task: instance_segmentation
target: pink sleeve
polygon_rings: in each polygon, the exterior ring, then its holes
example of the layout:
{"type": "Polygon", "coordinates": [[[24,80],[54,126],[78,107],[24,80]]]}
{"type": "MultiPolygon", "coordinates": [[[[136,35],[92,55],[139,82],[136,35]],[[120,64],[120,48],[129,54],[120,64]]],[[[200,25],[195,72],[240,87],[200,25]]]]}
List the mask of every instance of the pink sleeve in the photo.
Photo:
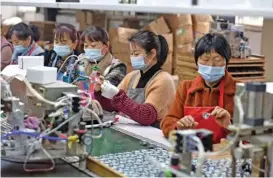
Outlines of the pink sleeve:
{"type": "Polygon", "coordinates": [[[150,104],[139,104],[129,98],[123,90],[120,90],[118,94],[114,96],[114,97],[111,101],[112,106],[116,106],[115,107],[116,110],[125,114],[135,121],[142,125],[148,126],[154,124],[157,119],[157,112],[155,108],[150,104]]]}

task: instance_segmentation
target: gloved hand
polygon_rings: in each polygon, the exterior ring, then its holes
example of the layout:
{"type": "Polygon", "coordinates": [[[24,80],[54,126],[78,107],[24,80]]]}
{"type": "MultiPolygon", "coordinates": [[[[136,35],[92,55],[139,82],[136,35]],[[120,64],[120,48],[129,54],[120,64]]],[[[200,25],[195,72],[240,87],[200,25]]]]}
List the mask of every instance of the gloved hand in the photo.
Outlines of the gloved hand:
{"type": "Polygon", "coordinates": [[[101,88],[102,96],[109,99],[113,99],[113,98],[119,91],[119,90],[116,86],[112,85],[109,81],[105,80],[101,86],[101,88]]]}

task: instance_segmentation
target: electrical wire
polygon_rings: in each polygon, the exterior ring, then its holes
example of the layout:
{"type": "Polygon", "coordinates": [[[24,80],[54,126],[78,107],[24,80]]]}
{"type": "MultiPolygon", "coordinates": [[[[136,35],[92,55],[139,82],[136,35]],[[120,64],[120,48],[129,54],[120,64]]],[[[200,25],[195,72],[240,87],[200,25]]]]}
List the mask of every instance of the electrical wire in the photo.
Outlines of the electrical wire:
{"type": "Polygon", "coordinates": [[[35,97],[41,101],[50,105],[52,105],[56,108],[60,106],[63,106],[68,105],[62,102],[56,102],[50,101],[46,99],[37,92],[25,78],[24,80],[23,80],[29,90],[35,97]]]}
{"type": "MultiPolygon", "coordinates": [[[[101,138],[102,134],[103,127],[103,123],[102,122],[96,113],[92,110],[88,108],[87,111],[90,112],[94,117],[95,115],[96,120],[99,122],[100,128],[100,133],[97,135],[95,135],[91,134],[91,137],[97,139],[97,138],[101,138]]],[[[93,124],[93,117],[92,119],[92,126],[93,124]]],[[[91,128],[92,130],[94,129],[92,128],[91,128]]]]}
{"type": "Polygon", "coordinates": [[[69,56],[65,59],[63,63],[59,69],[57,73],[58,74],[62,69],[68,60],[69,59],[72,57],[74,57],[78,59],[78,56],[76,55],[71,55],[69,56]]]}
{"type": "MultiPolygon", "coordinates": [[[[27,155],[25,159],[24,164],[23,166],[25,171],[28,172],[46,171],[50,171],[54,169],[55,167],[55,162],[52,157],[47,151],[48,150],[44,149],[42,144],[41,143],[41,141],[39,141],[39,145],[40,143],[41,145],[41,149],[45,155],[49,158],[52,164],[52,166],[48,168],[36,169],[27,169],[27,166],[26,168],[28,160],[31,155],[33,147],[35,146],[34,142],[29,149],[27,155]]],[[[38,141],[37,139],[36,141],[38,141]]]]}

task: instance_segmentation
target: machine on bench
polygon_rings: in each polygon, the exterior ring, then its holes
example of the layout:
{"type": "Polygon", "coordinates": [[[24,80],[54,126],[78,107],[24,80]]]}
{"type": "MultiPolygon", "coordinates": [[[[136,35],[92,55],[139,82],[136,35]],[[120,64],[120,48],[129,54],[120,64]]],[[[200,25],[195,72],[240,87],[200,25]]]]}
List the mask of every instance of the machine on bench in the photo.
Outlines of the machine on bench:
{"type": "Polygon", "coordinates": [[[201,153],[200,149],[196,146],[201,143],[204,151],[212,151],[212,135],[214,134],[207,130],[176,130],[171,133],[169,140],[173,143],[174,151],[170,164],[165,172],[165,176],[171,177],[175,176],[182,177],[196,176],[217,177],[221,176],[226,177],[248,176],[251,177],[273,177],[273,91],[272,89],[273,83],[245,83],[247,84],[238,83],[236,87],[234,114],[233,123],[227,128],[232,132],[228,137],[229,143],[224,147],[222,151],[201,153]],[[232,158],[228,161],[224,161],[220,160],[213,163],[208,163],[209,161],[204,160],[206,156],[216,155],[229,150],[231,150],[232,158]],[[201,160],[192,161],[192,152],[198,152],[201,154],[201,160]],[[194,161],[196,164],[192,164],[194,161]]]}

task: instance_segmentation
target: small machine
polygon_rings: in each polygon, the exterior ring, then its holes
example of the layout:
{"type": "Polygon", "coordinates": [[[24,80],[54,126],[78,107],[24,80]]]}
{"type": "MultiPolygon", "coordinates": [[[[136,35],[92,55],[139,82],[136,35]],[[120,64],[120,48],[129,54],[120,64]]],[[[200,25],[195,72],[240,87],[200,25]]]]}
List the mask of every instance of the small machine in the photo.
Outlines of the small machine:
{"type": "Polygon", "coordinates": [[[232,57],[239,58],[246,58],[250,56],[251,54],[251,50],[249,46],[249,40],[244,34],[244,27],[240,25],[236,25],[230,23],[226,20],[219,19],[214,22],[211,22],[211,32],[218,33],[224,35],[231,47],[232,55],[232,57]]]}
{"type": "Polygon", "coordinates": [[[217,177],[221,176],[228,177],[273,177],[273,101],[273,83],[238,83],[236,87],[235,104],[234,110],[233,123],[228,128],[231,132],[227,138],[229,142],[223,149],[216,152],[205,152],[208,151],[212,151],[212,141],[213,133],[207,130],[176,130],[170,133],[169,139],[173,146],[173,154],[171,158],[170,164],[164,172],[164,177],[187,177],[194,176],[217,177]],[[231,150],[232,157],[230,161],[228,160],[208,161],[206,157],[209,156],[215,156],[225,152],[231,150]],[[197,161],[193,160],[192,153],[198,153],[197,161]]]}
{"type": "Polygon", "coordinates": [[[252,159],[252,177],[272,177],[273,166],[273,161],[272,157],[273,151],[272,147],[273,143],[273,90],[268,87],[272,87],[272,83],[248,83],[246,84],[237,84],[236,89],[235,104],[236,104],[234,116],[233,124],[229,126],[229,130],[233,131],[233,136],[232,136],[235,141],[232,148],[233,168],[233,176],[235,173],[235,166],[236,160],[243,159],[252,159]]]}
{"type": "MultiPolygon", "coordinates": [[[[91,95],[85,92],[80,90],[74,85],[60,81],[56,81],[56,75],[52,81],[47,81],[42,78],[39,80],[32,75],[30,78],[36,83],[29,83],[27,78],[21,81],[25,89],[21,90],[26,92],[24,102],[12,94],[10,86],[5,80],[1,79],[1,113],[7,115],[1,119],[1,159],[9,161],[24,163],[24,167],[25,171],[41,171],[28,168],[27,164],[31,162],[51,161],[52,167],[42,170],[47,171],[52,170],[55,166],[55,159],[67,157],[78,157],[76,162],[80,163],[80,168],[85,169],[85,163],[92,145],[92,139],[101,137],[101,131],[99,135],[93,135],[89,134],[86,128],[86,123],[82,121],[82,116],[84,112],[90,112],[99,123],[102,123],[96,112],[89,108],[93,101],[91,95]]],[[[43,67],[35,68],[35,72],[41,70],[45,73],[38,76],[41,77],[46,73],[47,69],[43,69],[43,67]]]]}

